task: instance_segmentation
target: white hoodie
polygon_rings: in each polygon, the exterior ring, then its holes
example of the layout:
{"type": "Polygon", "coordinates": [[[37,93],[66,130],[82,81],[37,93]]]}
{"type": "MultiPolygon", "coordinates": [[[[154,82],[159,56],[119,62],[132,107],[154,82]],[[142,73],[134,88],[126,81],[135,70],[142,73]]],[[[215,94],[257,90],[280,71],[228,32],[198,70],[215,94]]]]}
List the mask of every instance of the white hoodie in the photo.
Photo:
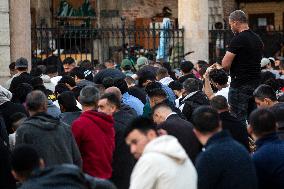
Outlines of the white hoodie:
{"type": "Polygon", "coordinates": [[[147,144],[142,155],[136,164],[133,171],[131,176],[130,189],[193,189],[197,189],[197,175],[196,170],[193,165],[191,161],[188,157],[185,151],[179,143],[175,137],[167,135],[156,138],[147,144]]]}

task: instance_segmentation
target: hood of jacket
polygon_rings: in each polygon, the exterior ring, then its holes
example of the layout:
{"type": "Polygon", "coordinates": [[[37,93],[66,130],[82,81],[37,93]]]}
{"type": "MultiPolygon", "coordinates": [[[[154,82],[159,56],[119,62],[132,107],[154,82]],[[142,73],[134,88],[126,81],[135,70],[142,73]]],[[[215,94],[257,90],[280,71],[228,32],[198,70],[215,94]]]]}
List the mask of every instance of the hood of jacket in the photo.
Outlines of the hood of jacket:
{"type": "Polygon", "coordinates": [[[113,128],[114,122],[112,116],[92,110],[88,110],[90,111],[83,112],[80,117],[81,118],[85,118],[89,120],[95,124],[105,133],[109,133],[110,129],[113,128]]]}
{"type": "Polygon", "coordinates": [[[40,113],[26,119],[23,123],[23,125],[31,125],[38,128],[45,130],[53,130],[57,128],[60,124],[60,123],[59,119],[55,118],[50,115],[49,115],[46,113],[40,113]]]}
{"type": "Polygon", "coordinates": [[[44,83],[51,83],[51,79],[50,76],[46,75],[42,75],[41,78],[42,79],[44,83]]]}
{"type": "Polygon", "coordinates": [[[179,164],[183,164],[188,158],[187,154],[178,141],[175,137],[169,135],[165,135],[157,138],[148,143],[145,148],[143,154],[149,153],[153,152],[162,154],[167,156],[175,161],[179,164]]]}

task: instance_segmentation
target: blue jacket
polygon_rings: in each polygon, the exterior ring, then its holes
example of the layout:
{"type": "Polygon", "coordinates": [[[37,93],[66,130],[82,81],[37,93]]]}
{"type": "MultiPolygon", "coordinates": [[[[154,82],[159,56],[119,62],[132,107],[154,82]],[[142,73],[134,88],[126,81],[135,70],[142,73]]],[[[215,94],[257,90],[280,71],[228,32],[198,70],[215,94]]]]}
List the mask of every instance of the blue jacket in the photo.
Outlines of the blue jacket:
{"type": "Polygon", "coordinates": [[[221,131],[210,138],[200,154],[197,158],[196,163],[196,167],[198,175],[198,189],[257,189],[257,179],[255,170],[252,159],[251,159],[247,150],[240,144],[234,140],[232,138],[227,131],[221,131]]]}
{"type": "Polygon", "coordinates": [[[127,105],[134,109],[136,111],[137,115],[142,115],[143,113],[144,104],[137,98],[131,95],[127,92],[122,95],[122,102],[127,105]]]}
{"type": "Polygon", "coordinates": [[[279,139],[276,133],[272,133],[267,135],[256,141],[257,148],[256,152],[252,155],[254,161],[257,173],[259,185],[259,189],[283,189],[284,187],[284,141],[279,139]]]}

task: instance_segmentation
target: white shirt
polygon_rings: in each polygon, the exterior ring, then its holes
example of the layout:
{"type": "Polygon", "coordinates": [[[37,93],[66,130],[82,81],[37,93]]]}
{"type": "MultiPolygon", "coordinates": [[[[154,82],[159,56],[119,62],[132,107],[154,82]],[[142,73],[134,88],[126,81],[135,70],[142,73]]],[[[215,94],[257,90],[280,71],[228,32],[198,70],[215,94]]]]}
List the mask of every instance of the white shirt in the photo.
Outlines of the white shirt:
{"type": "Polygon", "coordinates": [[[225,87],[227,88],[223,88],[216,93],[215,92],[215,96],[219,95],[224,96],[227,100],[228,102],[228,100],[229,86],[225,87]]]}

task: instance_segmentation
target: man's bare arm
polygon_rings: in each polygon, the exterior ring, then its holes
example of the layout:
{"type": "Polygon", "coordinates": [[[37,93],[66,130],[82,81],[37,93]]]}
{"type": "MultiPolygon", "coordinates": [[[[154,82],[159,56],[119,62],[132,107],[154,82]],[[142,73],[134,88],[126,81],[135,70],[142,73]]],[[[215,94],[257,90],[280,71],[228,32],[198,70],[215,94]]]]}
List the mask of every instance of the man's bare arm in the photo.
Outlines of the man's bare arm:
{"type": "Polygon", "coordinates": [[[222,61],[222,67],[226,70],[228,71],[231,67],[231,65],[233,61],[233,60],[236,55],[228,51],[227,51],[222,61]]]}

